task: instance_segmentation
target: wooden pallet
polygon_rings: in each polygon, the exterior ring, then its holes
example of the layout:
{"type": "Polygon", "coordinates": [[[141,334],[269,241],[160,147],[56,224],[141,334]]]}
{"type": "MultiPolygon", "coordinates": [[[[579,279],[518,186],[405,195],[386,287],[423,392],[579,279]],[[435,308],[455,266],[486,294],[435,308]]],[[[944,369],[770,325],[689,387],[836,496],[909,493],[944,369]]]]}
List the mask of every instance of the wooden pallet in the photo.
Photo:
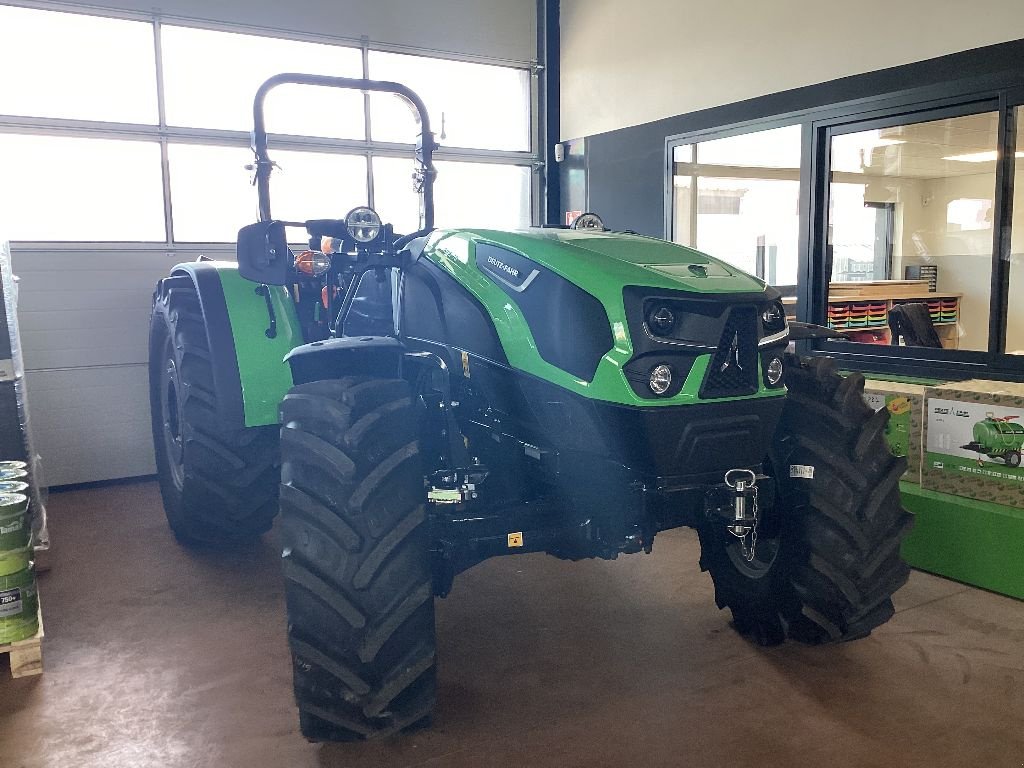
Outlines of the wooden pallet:
{"type": "Polygon", "coordinates": [[[42,664],[42,641],[44,637],[44,630],[40,606],[38,618],[39,624],[37,632],[33,637],[23,640],[8,644],[0,644],[0,655],[5,654],[9,655],[11,677],[18,678],[42,674],[43,669],[42,664]]]}

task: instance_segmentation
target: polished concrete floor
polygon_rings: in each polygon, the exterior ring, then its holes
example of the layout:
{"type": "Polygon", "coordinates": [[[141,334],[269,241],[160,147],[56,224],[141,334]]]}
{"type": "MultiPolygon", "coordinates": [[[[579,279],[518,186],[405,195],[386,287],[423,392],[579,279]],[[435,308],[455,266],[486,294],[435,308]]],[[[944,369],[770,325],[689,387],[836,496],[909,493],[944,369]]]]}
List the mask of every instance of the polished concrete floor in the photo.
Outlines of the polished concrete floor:
{"type": "Polygon", "coordinates": [[[1024,765],[1024,603],[916,572],[898,597],[898,616],[868,639],[830,649],[789,645],[764,651],[735,635],[713,603],[709,579],[697,569],[697,541],[688,531],[659,536],[653,555],[573,564],[535,555],[491,561],[462,576],[451,596],[438,603],[440,701],[433,729],[379,743],[323,746],[306,743],[297,731],[291,693],[281,584],[274,535],[242,553],[193,553],[178,546],[165,527],[155,484],[147,482],[52,494],[52,569],[40,578],[46,626],[44,675],[11,681],[0,660],[0,765],[4,768],[244,768],[300,768],[306,766],[772,766],[978,766],[997,768],[1024,765]]]}

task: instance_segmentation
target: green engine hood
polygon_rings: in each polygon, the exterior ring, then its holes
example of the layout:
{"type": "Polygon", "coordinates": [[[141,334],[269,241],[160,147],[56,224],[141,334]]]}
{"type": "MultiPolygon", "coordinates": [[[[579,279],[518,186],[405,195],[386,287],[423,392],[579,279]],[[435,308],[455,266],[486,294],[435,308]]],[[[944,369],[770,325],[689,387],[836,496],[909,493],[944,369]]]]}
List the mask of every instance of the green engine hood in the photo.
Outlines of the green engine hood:
{"type": "MultiPolygon", "coordinates": [[[[745,300],[767,293],[765,283],[705,254],[672,243],[636,235],[551,229],[536,229],[513,231],[454,229],[436,231],[430,235],[423,254],[455,277],[487,310],[511,366],[590,398],[637,406],[667,406],[701,402],[698,392],[712,355],[701,355],[691,369],[679,394],[657,399],[641,398],[631,389],[622,368],[633,357],[633,345],[628,328],[623,290],[626,286],[687,292],[720,297],[724,303],[741,294],[745,300]],[[477,245],[488,242],[518,253],[586,291],[603,305],[609,323],[613,344],[599,364],[591,381],[580,379],[542,359],[528,324],[513,297],[508,296],[474,261],[477,245]]],[[[772,397],[784,394],[784,389],[766,389],[763,383],[752,397],[772,397]]]]}
{"type": "Polygon", "coordinates": [[[556,229],[531,229],[522,231],[463,230],[464,234],[472,238],[501,244],[516,250],[591,292],[600,291],[603,283],[619,293],[626,284],[712,294],[733,293],[757,293],[765,290],[765,283],[721,261],[687,247],[645,236],[607,232],[593,232],[556,229]]]}

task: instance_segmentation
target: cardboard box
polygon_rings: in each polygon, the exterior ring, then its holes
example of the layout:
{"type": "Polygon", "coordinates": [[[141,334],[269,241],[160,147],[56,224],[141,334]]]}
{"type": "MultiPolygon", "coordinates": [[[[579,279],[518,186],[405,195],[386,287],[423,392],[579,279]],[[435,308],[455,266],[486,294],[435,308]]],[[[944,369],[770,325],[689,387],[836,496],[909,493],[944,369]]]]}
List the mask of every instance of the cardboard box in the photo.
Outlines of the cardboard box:
{"type": "Polygon", "coordinates": [[[917,484],[921,482],[920,478],[922,455],[925,393],[925,385],[868,379],[865,382],[864,399],[872,409],[888,408],[890,416],[885,435],[888,444],[894,455],[906,457],[908,467],[901,480],[917,484]]]}
{"type": "Polygon", "coordinates": [[[926,397],[925,451],[922,466],[921,487],[929,490],[1024,509],[1024,469],[1021,465],[1021,454],[1024,447],[1024,384],[998,381],[972,380],[927,388],[926,397]]]}

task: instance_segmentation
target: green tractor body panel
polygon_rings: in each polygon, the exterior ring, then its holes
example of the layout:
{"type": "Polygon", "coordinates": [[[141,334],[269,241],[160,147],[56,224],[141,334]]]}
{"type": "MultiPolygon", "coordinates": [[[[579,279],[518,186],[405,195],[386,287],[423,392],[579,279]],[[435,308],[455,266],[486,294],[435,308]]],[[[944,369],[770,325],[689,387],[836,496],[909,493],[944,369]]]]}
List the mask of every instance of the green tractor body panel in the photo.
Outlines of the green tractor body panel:
{"type": "Polygon", "coordinates": [[[705,353],[696,359],[679,393],[659,399],[639,397],[627,383],[623,367],[634,355],[622,290],[627,286],[686,293],[699,296],[756,295],[766,293],[765,283],[705,254],[672,243],[636,235],[552,229],[509,231],[479,230],[436,230],[430,237],[423,254],[455,278],[488,310],[510,366],[591,399],[632,406],[662,407],[785,395],[785,389],[766,387],[758,370],[759,390],[747,396],[703,399],[698,395],[713,355],[705,353]],[[578,377],[544,360],[527,322],[514,299],[476,264],[477,244],[492,244],[513,252],[545,268],[595,297],[602,305],[611,327],[612,346],[603,356],[591,381],[578,377]]]}
{"type": "Polygon", "coordinates": [[[293,382],[290,367],[284,360],[285,356],[303,341],[294,303],[286,286],[267,286],[275,317],[275,332],[272,338],[268,335],[270,320],[265,295],[256,291],[265,289],[239,276],[236,263],[231,262],[215,262],[223,291],[233,338],[241,386],[246,428],[278,423],[278,406],[293,382]]]}

